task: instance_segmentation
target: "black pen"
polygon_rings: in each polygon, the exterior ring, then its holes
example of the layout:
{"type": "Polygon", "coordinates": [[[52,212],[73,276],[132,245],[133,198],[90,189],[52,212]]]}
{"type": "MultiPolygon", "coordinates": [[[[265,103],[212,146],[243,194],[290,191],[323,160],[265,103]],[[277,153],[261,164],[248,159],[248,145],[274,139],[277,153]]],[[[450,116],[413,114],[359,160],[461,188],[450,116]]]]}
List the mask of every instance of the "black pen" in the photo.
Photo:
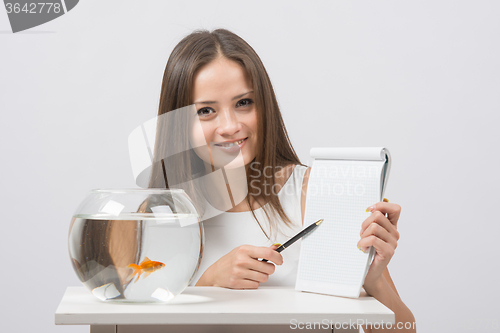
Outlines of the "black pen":
{"type": "MultiPolygon", "coordinates": [[[[313,223],[306,228],[301,231],[296,235],[287,241],[275,250],[278,252],[281,252],[298,240],[311,232],[320,225],[323,221],[323,219],[321,219],[313,223]]],[[[262,262],[267,262],[268,260],[266,259],[262,259],[262,262]]]]}

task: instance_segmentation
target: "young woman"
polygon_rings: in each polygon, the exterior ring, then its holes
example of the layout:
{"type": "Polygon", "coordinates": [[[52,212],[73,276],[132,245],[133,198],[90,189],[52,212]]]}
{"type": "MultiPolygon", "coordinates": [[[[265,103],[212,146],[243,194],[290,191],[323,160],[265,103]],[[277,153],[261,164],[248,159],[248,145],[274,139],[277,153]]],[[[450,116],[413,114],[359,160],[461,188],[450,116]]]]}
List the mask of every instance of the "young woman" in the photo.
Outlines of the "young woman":
{"type": "MultiPolygon", "coordinates": [[[[207,204],[219,212],[204,222],[205,232],[205,247],[203,260],[197,276],[192,281],[198,286],[216,286],[239,289],[257,288],[262,283],[269,285],[294,285],[298,260],[299,245],[294,245],[281,254],[276,252],[274,243],[282,243],[302,228],[309,169],[301,164],[289,140],[269,77],[258,55],[243,39],[226,30],[219,29],[214,31],[197,31],[184,38],[174,49],[167,63],[164,74],[160,101],[158,122],[155,155],[150,187],[176,188],[179,183],[197,203],[202,202],[200,209],[207,212],[207,204]],[[209,177],[203,182],[205,201],[198,201],[200,190],[191,188],[192,180],[213,174],[224,168],[223,178],[209,177]],[[239,160],[235,167],[225,168],[218,157],[227,153],[233,154],[231,160],[239,160]],[[246,180],[237,190],[230,181],[238,170],[243,170],[246,180]],[[231,201],[230,209],[218,209],[218,199],[229,196],[231,201]],[[235,200],[233,193],[241,193],[244,186],[244,200],[235,200]],[[261,262],[258,258],[265,258],[270,262],[261,262]]],[[[388,264],[394,253],[399,237],[397,226],[401,207],[395,203],[379,202],[370,207],[372,214],[361,224],[359,246],[362,251],[373,245],[377,252],[365,280],[364,289],[395,312],[397,322],[414,322],[413,315],[400,298],[387,269],[388,264]]]]}

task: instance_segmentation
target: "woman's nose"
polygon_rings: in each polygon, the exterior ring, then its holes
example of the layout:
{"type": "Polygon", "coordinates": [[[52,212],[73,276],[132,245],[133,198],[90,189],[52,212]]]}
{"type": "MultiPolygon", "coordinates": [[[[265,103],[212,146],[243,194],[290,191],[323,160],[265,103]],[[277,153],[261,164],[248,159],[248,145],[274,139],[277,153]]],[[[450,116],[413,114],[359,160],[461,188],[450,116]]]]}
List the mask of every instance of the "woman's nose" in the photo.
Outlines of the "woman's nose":
{"type": "Polygon", "coordinates": [[[217,129],[217,134],[221,136],[231,136],[237,133],[241,128],[240,124],[234,111],[230,110],[225,110],[219,114],[219,125],[217,129]]]}

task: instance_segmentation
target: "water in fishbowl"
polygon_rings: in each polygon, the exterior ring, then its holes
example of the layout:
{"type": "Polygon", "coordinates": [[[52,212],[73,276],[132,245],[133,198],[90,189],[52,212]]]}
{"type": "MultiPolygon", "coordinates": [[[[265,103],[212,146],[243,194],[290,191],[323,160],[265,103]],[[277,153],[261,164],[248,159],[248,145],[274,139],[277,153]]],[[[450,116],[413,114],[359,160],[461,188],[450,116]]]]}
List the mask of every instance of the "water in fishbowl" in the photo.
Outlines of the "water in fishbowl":
{"type": "Polygon", "coordinates": [[[128,302],[149,302],[168,301],[183,291],[195,275],[200,263],[203,249],[203,229],[196,214],[187,214],[165,215],[161,217],[138,213],[131,213],[127,215],[113,216],[100,214],[94,215],[74,215],[69,236],[69,246],[70,258],[76,273],[85,286],[99,299],[128,302]]]}

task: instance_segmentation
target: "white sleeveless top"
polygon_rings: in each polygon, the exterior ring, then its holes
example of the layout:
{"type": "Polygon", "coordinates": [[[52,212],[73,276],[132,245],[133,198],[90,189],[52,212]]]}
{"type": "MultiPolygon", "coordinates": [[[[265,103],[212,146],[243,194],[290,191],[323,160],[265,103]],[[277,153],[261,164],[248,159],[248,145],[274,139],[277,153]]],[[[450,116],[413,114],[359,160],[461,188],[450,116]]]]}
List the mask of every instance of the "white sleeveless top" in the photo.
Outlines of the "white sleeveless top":
{"type": "MultiPolygon", "coordinates": [[[[284,211],[292,223],[288,227],[278,216],[280,229],[270,233],[269,223],[262,208],[253,210],[263,228],[271,239],[266,237],[251,212],[224,212],[203,222],[205,237],[203,256],[198,272],[189,285],[195,285],[205,270],[222,257],[238,246],[246,244],[251,245],[268,247],[275,243],[283,243],[302,230],[301,193],[304,175],[308,168],[297,164],[290,177],[277,194],[284,211]]],[[[283,257],[283,265],[276,265],[275,271],[263,285],[272,286],[290,286],[295,285],[300,248],[300,240],[281,253],[283,257]]]]}

